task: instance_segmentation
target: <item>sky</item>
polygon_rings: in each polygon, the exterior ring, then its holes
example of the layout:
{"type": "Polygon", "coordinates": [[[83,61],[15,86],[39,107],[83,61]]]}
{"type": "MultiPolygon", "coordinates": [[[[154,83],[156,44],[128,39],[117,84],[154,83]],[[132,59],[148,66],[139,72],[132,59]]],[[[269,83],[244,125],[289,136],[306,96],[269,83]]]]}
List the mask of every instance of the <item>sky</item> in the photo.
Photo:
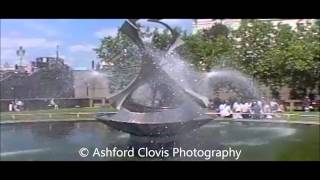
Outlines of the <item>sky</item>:
{"type": "MultiPolygon", "coordinates": [[[[18,63],[18,57],[15,53],[20,45],[25,49],[26,53],[23,59],[24,64],[34,61],[36,57],[55,57],[57,44],[59,48],[60,57],[65,58],[65,63],[75,69],[89,69],[91,65],[91,60],[99,61],[93,48],[99,47],[100,39],[106,36],[115,36],[117,33],[117,29],[121,26],[125,19],[1,19],[1,65],[7,62],[10,66],[18,63]]],[[[177,26],[191,33],[192,29],[192,19],[163,19],[162,21],[167,23],[173,27],[177,26]]],[[[154,25],[154,23],[148,23],[144,20],[139,20],[144,26],[157,27],[161,27],[158,25],[154,25]]]]}

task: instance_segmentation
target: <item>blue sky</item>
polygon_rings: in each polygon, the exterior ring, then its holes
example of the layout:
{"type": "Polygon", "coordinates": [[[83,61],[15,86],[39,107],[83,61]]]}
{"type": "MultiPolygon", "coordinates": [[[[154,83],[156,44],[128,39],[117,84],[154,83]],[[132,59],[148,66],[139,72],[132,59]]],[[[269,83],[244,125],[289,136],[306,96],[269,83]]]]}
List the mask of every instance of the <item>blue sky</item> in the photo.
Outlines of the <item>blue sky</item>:
{"type": "MultiPolygon", "coordinates": [[[[19,46],[23,46],[26,51],[26,54],[24,58],[24,63],[28,63],[37,57],[44,56],[55,56],[56,46],[59,45],[59,48],[61,57],[65,59],[65,62],[75,69],[82,69],[89,68],[92,60],[98,61],[95,53],[92,49],[98,46],[101,38],[108,35],[115,36],[117,32],[117,28],[121,26],[125,19],[1,19],[1,64],[8,62],[11,66],[17,63],[18,59],[16,52],[19,46]]],[[[164,19],[163,21],[172,26],[178,26],[190,32],[192,31],[192,20],[188,19],[164,19]]],[[[147,23],[142,19],[142,25],[154,27],[155,25],[151,23],[147,23]]]]}

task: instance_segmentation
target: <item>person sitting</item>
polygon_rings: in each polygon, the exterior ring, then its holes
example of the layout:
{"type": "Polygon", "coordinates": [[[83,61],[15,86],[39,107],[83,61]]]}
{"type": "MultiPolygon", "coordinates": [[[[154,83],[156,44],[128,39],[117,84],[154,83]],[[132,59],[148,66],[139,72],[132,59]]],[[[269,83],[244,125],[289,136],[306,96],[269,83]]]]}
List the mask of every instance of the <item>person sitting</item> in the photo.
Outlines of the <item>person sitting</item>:
{"type": "Polygon", "coordinates": [[[20,110],[17,104],[15,103],[13,107],[14,111],[19,112],[20,110]]]}
{"type": "Polygon", "coordinates": [[[270,103],[265,103],[263,112],[265,113],[265,117],[268,119],[271,119],[272,117],[271,112],[271,108],[269,104],[270,103]]]}
{"type": "Polygon", "coordinates": [[[230,118],[232,116],[232,112],[231,107],[228,101],[225,103],[225,105],[222,111],[220,112],[221,116],[222,117],[226,117],[230,118]]]}
{"type": "Polygon", "coordinates": [[[250,106],[251,106],[249,102],[247,102],[243,104],[241,112],[242,112],[242,117],[246,119],[247,119],[251,116],[249,115],[250,113],[250,106]]]}
{"type": "Polygon", "coordinates": [[[233,118],[236,119],[242,119],[241,111],[242,109],[242,104],[237,102],[237,100],[233,105],[233,112],[236,112],[233,114],[233,118]]]}
{"type": "Polygon", "coordinates": [[[285,108],[283,104],[279,104],[277,111],[279,113],[283,113],[285,110],[285,108]]]}
{"type": "Polygon", "coordinates": [[[56,110],[59,108],[57,104],[55,102],[53,98],[50,100],[50,102],[48,106],[50,107],[54,107],[55,111],[56,110]]]}
{"type": "Polygon", "coordinates": [[[222,116],[221,113],[224,109],[226,105],[225,105],[224,101],[222,101],[218,108],[218,112],[220,113],[220,116],[222,116]]]}
{"type": "Polygon", "coordinates": [[[20,100],[18,100],[16,104],[16,108],[14,108],[18,110],[16,111],[20,111],[23,110],[24,103],[20,100]]]}

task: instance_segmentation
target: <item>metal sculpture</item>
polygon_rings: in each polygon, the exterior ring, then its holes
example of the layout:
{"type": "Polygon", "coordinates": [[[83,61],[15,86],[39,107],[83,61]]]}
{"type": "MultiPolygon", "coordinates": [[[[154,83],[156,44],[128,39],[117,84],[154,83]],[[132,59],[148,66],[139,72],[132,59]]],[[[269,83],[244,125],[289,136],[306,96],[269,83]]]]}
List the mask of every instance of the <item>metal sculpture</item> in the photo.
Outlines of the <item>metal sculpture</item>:
{"type": "MultiPolygon", "coordinates": [[[[196,128],[210,121],[212,119],[204,113],[203,108],[207,107],[209,102],[207,98],[198,94],[191,89],[182,87],[163,70],[161,65],[151,49],[145,46],[139,34],[139,28],[136,23],[139,19],[129,19],[121,26],[120,31],[128,36],[137,46],[142,56],[142,60],[140,72],[134,80],[123,90],[110,98],[111,104],[119,111],[114,115],[106,115],[98,116],[97,119],[106,124],[116,129],[124,131],[136,136],[173,136],[196,128]],[[150,104],[141,104],[134,98],[134,94],[138,91],[144,93],[148,88],[151,93],[150,104]]],[[[172,38],[165,54],[167,55],[183,43],[178,34],[168,25],[157,19],[151,19],[147,21],[161,24],[172,32],[172,38]]]]}

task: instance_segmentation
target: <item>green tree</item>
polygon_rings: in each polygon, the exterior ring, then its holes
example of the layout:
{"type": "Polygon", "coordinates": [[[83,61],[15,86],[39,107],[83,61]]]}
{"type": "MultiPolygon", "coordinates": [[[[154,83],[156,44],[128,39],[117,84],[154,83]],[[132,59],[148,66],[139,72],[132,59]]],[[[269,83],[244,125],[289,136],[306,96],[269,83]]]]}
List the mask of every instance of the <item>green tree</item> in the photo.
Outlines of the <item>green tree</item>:
{"type": "MultiPolygon", "coordinates": [[[[171,41],[173,37],[171,33],[168,29],[163,29],[165,30],[161,31],[157,28],[153,31],[151,32],[152,40],[152,45],[156,48],[160,50],[166,50],[169,46],[172,41],[171,41]]],[[[182,35],[186,36],[186,31],[184,31],[180,28],[178,27],[173,28],[173,32],[174,31],[180,35],[182,36],[182,35]]]]}
{"type": "Polygon", "coordinates": [[[206,39],[215,39],[219,37],[220,36],[228,37],[226,36],[228,36],[230,31],[227,26],[224,25],[220,23],[216,23],[216,24],[211,27],[211,28],[203,30],[203,37],[206,39]]]}
{"type": "MultiPolygon", "coordinates": [[[[178,53],[201,71],[209,71],[215,67],[233,67],[251,76],[255,79],[271,88],[273,94],[277,95],[279,90],[282,86],[287,85],[297,91],[296,94],[305,95],[308,91],[313,90],[319,86],[320,54],[320,29],[318,23],[297,26],[296,30],[287,25],[280,24],[274,25],[269,21],[251,20],[242,20],[240,27],[236,30],[230,31],[223,25],[217,24],[210,29],[193,34],[188,34],[177,27],[175,29],[186,43],[177,49],[178,53]]],[[[95,49],[98,55],[106,64],[106,70],[115,77],[111,79],[111,90],[117,90],[122,88],[128,84],[139,70],[140,64],[140,60],[137,48],[125,35],[119,34],[115,37],[106,37],[102,39],[99,47],[95,49]]],[[[151,31],[148,28],[141,36],[151,38],[151,43],[149,45],[161,50],[168,48],[172,35],[167,29],[161,32],[157,29],[151,31]]]]}
{"type": "Polygon", "coordinates": [[[230,66],[230,61],[232,50],[232,42],[228,35],[229,32],[225,26],[220,24],[216,24],[211,28],[207,30],[198,32],[198,33],[185,37],[184,36],[185,44],[183,50],[182,55],[198,68],[201,71],[210,71],[213,67],[220,66],[230,66]]]}
{"type": "Polygon", "coordinates": [[[256,78],[257,78],[267,84],[269,83],[269,78],[267,78],[270,74],[270,66],[269,66],[271,62],[263,60],[267,52],[268,51],[273,48],[274,44],[274,33],[273,25],[269,22],[265,22],[257,20],[242,20],[241,24],[238,30],[233,32],[234,44],[235,49],[234,56],[235,60],[238,64],[239,69],[247,74],[251,75],[256,78]]]}
{"type": "Polygon", "coordinates": [[[278,91],[282,86],[287,85],[295,90],[299,91],[300,97],[307,94],[305,93],[316,88],[319,84],[319,29],[314,25],[308,24],[299,26],[295,29],[287,25],[278,24],[277,26],[273,26],[271,23],[254,20],[243,20],[240,27],[234,34],[236,42],[235,45],[235,58],[237,59],[238,67],[246,73],[251,75],[266,85],[269,86],[274,94],[278,94],[278,91]]]}
{"type": "Polygon", "coordinates": [[[286,50],[286,61],[285,70],[288,74],[289,77],[287,83],[292,89],[297,91],[296,96],[292,98],[301,98],[311,91],[315,89],[320,86],[320,79],[319,81],[320,73],[320,34],[319,28],[315,25],[308,24],[306,25],[300,25],[294,33],[294,37],[290,43],[286,50]]]}

